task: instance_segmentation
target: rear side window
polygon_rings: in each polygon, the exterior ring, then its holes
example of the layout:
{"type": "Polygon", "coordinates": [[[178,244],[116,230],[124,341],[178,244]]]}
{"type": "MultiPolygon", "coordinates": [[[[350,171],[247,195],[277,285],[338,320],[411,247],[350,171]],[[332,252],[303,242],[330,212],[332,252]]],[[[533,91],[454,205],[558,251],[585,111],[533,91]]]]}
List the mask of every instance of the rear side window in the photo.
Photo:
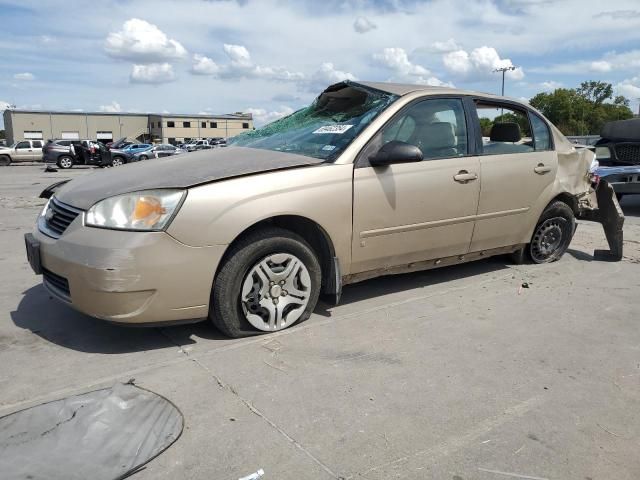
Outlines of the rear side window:
{"type": "Polygon", "coordinates": [[[530,114],[531,123],[533,131],[534,141],[534,146],[536,151],[540,151],[551,150],[550,132],[548,126],[541,118],[534,114],[530,114]]]}
{"type": "Polygon", "coordinates": [[[527,112],[509,105],[487,103],[483,102],[476,104],[482,134],[483,154],[488,155],[511,154],[533,152],[534,148],[529,119],[527,112]]]}
{"type": "Polygon", "coordinates": [[[59,142],[55,142],[59,145],[66,146],[70,146],[71,142],[69,141],[57,141],[59,142]]]}
{"type": "Polygon", "coordinates": [[[42,146],[42,142],[40,141],[33,141],[33,147],[36,148],[41,148],[42,146]]]}

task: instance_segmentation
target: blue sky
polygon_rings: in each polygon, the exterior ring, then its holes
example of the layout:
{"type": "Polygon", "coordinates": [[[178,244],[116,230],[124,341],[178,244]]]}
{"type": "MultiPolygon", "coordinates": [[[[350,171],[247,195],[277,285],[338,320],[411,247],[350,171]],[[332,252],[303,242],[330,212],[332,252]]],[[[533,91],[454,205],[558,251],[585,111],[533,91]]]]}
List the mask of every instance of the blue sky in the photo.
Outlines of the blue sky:
{"type": "Polygon", "coordinates": [[[0,32],[0,110],[14,104],[18,108],[99,111],[122,111],[194,113],[252,112],[260,124],[307,104],[325,86],[345,78],[443,85],[499,93],[501,76],[491,71],[499,66],[517,66],[507,77],[506,95],[527,99],[537,93],[560,87],[574,87],[589,79],[611,81],[617,93],[629,97],[636,112],[640,95],[640,5],[637,0],[599,2],[578,0],[372,0],[302,0],[298,1],[270,0],[107,0],[100,2],[0,1],[3,28],[0,32]]]}

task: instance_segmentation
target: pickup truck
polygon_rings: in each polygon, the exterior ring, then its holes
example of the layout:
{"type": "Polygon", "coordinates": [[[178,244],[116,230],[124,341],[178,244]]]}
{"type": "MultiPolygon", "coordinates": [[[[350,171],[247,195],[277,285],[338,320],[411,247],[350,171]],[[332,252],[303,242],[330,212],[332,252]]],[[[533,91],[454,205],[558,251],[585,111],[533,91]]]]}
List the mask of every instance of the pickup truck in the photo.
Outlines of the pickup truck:
{"type": "Polygon", "coordinates": [[[42,140],[21,140],[8,147],[0,147],[0,166],[7,166],[15,162],[27,162],[42,161],[42,140]]]}

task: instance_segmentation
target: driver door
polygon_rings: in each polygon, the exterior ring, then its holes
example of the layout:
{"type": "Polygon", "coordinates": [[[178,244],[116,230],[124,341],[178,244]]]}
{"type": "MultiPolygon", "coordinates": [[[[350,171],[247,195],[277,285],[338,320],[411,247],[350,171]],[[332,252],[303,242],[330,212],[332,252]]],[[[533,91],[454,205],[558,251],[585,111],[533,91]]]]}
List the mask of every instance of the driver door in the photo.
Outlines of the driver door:
{"type": "Polygon", "coordinates": [[[354,172],[353,240],[352,247],[352,273],[356,273],[467,253],[471,242],[480,192],[480,168],[478,156],[470,156],[471,137],[467,128],[468,119],[461,98],[432,98],[411,104],[393,118],[377,133],[363,150],[357,160],[354,172]],[[425,159],[419,162],[392,164],[373,168],[367,160],[383,145],[393,140],[406,142],[419,147],[425,159]]]}

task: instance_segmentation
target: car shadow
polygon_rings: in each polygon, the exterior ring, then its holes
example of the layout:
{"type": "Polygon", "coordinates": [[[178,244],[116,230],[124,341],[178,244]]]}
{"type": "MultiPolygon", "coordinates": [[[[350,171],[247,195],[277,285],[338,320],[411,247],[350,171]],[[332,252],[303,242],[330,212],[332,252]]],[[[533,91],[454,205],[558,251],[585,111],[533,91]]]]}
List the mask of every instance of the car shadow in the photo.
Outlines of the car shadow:
{"type": "Polygon", "coordinates": [[[89,353],[118,354],[185,346],[197,343],[198,339],[215,340],[228,340],[207,322],[171,327],[135,327],[112,324],[80,313],[52,298],[41,284],[26,290],[15,311],[10,312],[11,319],[17,327],[28,330],[49,342],[70,349],[89,353]]]}
{"type": "MultiPolygon", "coordinates": [[[[414,289],[437,285],[443,283],[464,278],[508,269],[511,264],[504,256],[495,256],[488,259],[434,269],[397,275],[384,276],[345,286],[341,295],[340,305],[345,305],[361,301],[382,295],[386,295],[414,289]]],[[[331,318],[331,310],[334,306],[325,299],[322,299],[314,313],[331,318]]]]}

